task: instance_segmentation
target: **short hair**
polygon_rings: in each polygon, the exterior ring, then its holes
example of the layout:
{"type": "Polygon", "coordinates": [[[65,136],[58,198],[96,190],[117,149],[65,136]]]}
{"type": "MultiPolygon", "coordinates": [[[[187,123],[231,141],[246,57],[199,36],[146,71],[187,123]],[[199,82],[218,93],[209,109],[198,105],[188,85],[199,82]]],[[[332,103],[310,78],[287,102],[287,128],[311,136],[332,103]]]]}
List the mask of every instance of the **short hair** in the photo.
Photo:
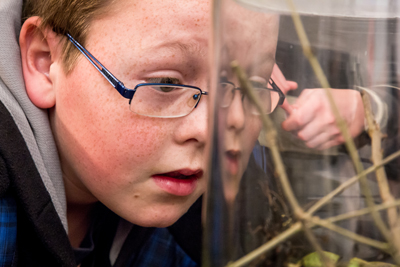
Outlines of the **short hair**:
{"type": "MultiPolygon", "coordinates": [[[[22,22],[23,22],[30,17],[37,16],[41,18],[42,22],[40,26],[42,29],[49,27],[58,34],[64,35],[68,33],[84,46],[85,44],[88,29],[91,22],[100,15],[105,13],[105,9],[115,0],[24,0],[22,15],[22,22]]],[[[67,73],[71,71],[79,55],[79,51],[64,37],[61,42],[62,46],[62,58],[64,70],[67,73]]]]}

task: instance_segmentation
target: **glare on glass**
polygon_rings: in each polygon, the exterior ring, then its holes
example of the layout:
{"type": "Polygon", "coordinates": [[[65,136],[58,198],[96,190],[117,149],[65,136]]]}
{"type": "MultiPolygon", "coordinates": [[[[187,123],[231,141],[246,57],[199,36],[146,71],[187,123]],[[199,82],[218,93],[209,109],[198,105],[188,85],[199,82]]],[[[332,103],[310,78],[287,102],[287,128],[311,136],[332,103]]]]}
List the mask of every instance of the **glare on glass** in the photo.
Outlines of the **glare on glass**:
{"type": "Polygon", "coordinates": [[[119,80],[109,71],[88,51],[69,34],[65,34],[72,43],[108,81],[121,95],[129,100],[130,110],[137,114],[151,117],[170,118],[182,117],[188,115],[199,104],[202,95],[208,95],[208,92],[204,92],[199,88],[194,86],[168,83],[141,83],[136,85],[134,89],[126,88],[123,83],[119,80]]]}

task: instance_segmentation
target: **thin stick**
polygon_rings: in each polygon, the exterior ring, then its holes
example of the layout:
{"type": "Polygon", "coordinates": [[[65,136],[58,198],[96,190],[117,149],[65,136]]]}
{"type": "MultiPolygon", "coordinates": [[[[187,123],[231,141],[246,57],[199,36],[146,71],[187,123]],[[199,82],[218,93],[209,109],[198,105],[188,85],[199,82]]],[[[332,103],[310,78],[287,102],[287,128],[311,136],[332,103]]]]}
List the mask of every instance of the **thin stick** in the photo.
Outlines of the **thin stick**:
{"type": "MultiPolygon", "coordinates": [[[[303,53],[309,61],[317,77],[325,91],[329,101],[331,108],[336,120],[337,125],[340,130],[345,142],[346,147],[352,160],[357,173],[358,174],[363,173],[363,169],[354,141],[351,136],[350,132],[345,122],[342,118],[332,95],[329,83],[317,59],[312,52],[311,47],[299,15],[292,0],[287,0],[298,36],[303,49],[303,53]]],[[[375,224],[387,241],[393,245],[393,241],[391,235],[379,213],[373,211],[371,215],[375,224]]],[[[361,188],[366,200],[368,207],[373,207],[375,204],[366,178],[364,175],[360,177],[360,182],[361,188]]],[[[398,264],[397,259],[395,259],[398,264]]]]}
{"type": "MultiPolygon", "coordinates": [[[[365,114],[368,126],[368,133],[371,139],[372,155],[372,161],[374,165],[381,163],[382,159],[382,154],[381,149],[382,151],[381,142],[382,134],[377,124],[374,119],[372,112],[370,101],[368,95],[363,91],[361,91],[365,114]]],[[[379,168],[375,171],[379,187],[381,196],[384,203],[388,201],[393,201],[394,199],[390,191],[388,181],[386,175],[383,168],[379,168]]],[[[396,220],[397,215],[395,215],[396,220]]]]}
{"type": "MultiPolygon", "coordinates": [[[[230,267],[239,267],[249,263],[261,255],[266,253],[278,245],[299,232],[302,228],[301,222],[297,222],[288,229],[266,243],[240,259],[228,265],[230,267]]],[[[384,159],[381,164],[376,166],[372,166],[364,171],[362,174],[353,177],[344,183],[329,194],[322,198],[316,203],[308,210],[307,214],[310,215],[331,200],[335,196],[341,192],[346,188],[357,182],[362,175],[366,175],[374,171],[378,168],[399,157],[400,155],[400,151],[397,151],[384,159]]],[[[334,222],[342,220],[349,219],[353,217],[360,216],[372,212],[370,207],[364,209],[346,214],[340,215],[326,219],[328,221],[333,223],[334,222]]],[[[375,209],[377,211],[384,209],[392,205],[376,205],[371,209],[375,209]]],[[[397,200],[394,204],[400,205],[400,200],[397,200]]]]}
{"type": "MultiPolygon", "coordinates": [[[[309,228],[314,228],[312,227],[319,226],[325,228],[338,233],[346,237],[356,241],[360,243],[368,245],[387,252],[390,250],[389,244],[378,241],[359,235],[333,224],[333,222],[351,218],[356,216],[360,216],[372,212],[367,208],[346,215],[341,215],[323,220],[317,217],[311,217],[310,222],[309,228]]],[[[226,267],[240,267],[245,265],[249,263],[260,256],[266,253],[293,236],[298,233],[303,229],[303,224],[300,222],[295,222],[291,227],[272,239],[266,243],[238,260],[234,262],[230,262],[226,267]]],[[[394,203],[390,205],[380,205],[375,207],[377,211],[390,207],[395,204],[400,206],[400,199],[394,203]]]]}
{"type": "Polygon", "coordinates": [[[330,267],[334,267],[334,263],[326,256],[322,248],[318,242],[317,239],[311,230],[311,229],[313,225],[310,219],[304,219],[303,222],[303,230],[307,238],[311,244],[314,249],[316,249],[317,252],[319,257],[323,263],[323,266],[330,267]]]}
{"type": "Polygon", "coordinates": [[[355,183],[359,180],[361,176],[364,176],[374,171],[382,166],[399,157],[400,155],[400,151],[398,151],[394,153],[387,157],[378,164],[372,166],[365,170],[361,173],[355,176],[354,176],[343,183],[335,189],[330,193],[326,195],[315,203],[307,212],[310,216],[311,215],[319,209],[330,201],[334,197],[339,194],[344,190],[355,183]]]}
{"type": "Polygon", "coordinates": [[[389,253],[390,251],[390,246],[389,244],[374,240],[357,234],[353,232],[338,226],[326,220],[321,219],[318,217],[312,217],[311,222],[319,226],[326,228],[339,234],[345,237],[347,237],[351,239],[360,243],[368,245],[389,253]]]}
{"type": "Polygon", "coordinates": [[[239,66],[237,61],[232,61],[231,66],[239,80],[243,92],[248,98],[255,106],[261,115],[262,122],[265,130],[266,138],[268,140],[273,160],[276,167],[276,171],[281,182],[284,193],[288,200],[291,207],[296,217],[302,217],[303,213],[302,209],[298,203],[296,198],[291,188],[283,163],[276,140],[277,140],[277,132],[274,126],[272,121],[266,113],[265,115],[262,109],[262,104],[258,98],[254,95],[254,91],[251,84],[249,83],[245,73],[239,66]]]}
{"type": "Polygon", "coordinates": [[[291,237],[298,233],[302,230],[302,223],[300,222],[296,222],[289,228],[277,236],[273,238],[263,245],[251,252],[247,254],[238,260],[234,262],[228,263],[227,267],[238,267],[243,266],[249,263],[263,254],[269,251],[285,241],[291,237]]]}
{"type": "Polygon", "coordinates": [[[286,197],[287,198],[292,209],[295,217],[302,222],[305,233],[310,243],[317,252],[322,262],[324,262],[327,266],[331,266],[331,263],[324,253],[316,238],[309,228],[309,218],[299,204],[291,188],[289,180],[287,176],[277,143],[277,132],[272,121],[269,117],[262,109],[262,104],[255,94],[252,85],[248,80],[244,71],[242,70],[237,61],[233,61],[230,65],[238,78],[243,93],[257,109],[260,115],[265,130],[266,140],[268,140],[273,161],[283,190],[286,197]]]}
{"type": "MultiPolygon", "coordinates": [[[[325,219],[325,220],[330,222],[332,223],[345,220],[365,215],[371,212],[371,208],[364,208],[364,209],[353,211],[343,214],[342,214],[332,217],[325,219]]],[[[393,207],[400,206],[400,200],[395,200],[394,202],[382,204],[380,205],[376,205],[372,208],[378,211],[379,211],[387,209],[393,207]]]]}
{"type": "MultiPolygon", "coordinates": [[[[368,94],[363,91],[361,91],[362,98],[364,107],[365,115],[368,125],[368,133],[371,139],[372,162],[375,164],[378,164],[382,162],[382,149],[381,144],[382,134],[379,127],[374,118],[369,97],[368,94]]],[[[398,264],[400,261],[400,229],[397,224],[397,207],[393,207],[389,209],[388,208],[387,212],[390,230],[392,234],[393,256],[398,264]]],[[[377,181],[379,188],[380,195],[384,204],[392,204],[395,200],[390,191],[387,177],[383,166],[375,171],[377,181]]]]}

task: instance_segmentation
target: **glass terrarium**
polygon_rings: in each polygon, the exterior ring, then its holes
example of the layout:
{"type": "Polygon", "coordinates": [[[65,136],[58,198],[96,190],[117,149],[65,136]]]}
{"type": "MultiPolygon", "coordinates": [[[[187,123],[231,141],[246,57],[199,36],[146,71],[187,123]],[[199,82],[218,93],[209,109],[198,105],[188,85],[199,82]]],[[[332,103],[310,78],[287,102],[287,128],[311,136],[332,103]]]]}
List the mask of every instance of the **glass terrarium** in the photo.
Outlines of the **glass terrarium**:
{"type": "Polygon", "coordinates": [[[214,0],[213,67],[212,72],[213,126],[213,142],[210,164],[210,179],[207,193],[203,258],[203,266],[400,266],[400,220],[398,206],[400,202],[400,171],[399,107],[400,13],[398,0],[214,0]]]}

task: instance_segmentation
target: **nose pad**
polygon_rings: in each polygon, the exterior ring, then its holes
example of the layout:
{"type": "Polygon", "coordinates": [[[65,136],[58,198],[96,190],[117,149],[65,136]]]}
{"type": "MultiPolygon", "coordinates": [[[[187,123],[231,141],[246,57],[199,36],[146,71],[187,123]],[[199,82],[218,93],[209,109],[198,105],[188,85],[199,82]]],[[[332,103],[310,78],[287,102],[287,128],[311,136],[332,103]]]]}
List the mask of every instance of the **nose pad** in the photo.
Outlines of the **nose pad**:
{"type": "Polygon", "coordinates": [[[207,140],[208,122],[208,99],[206,98],[202,99],[202,95],[196,94],[189,98],[192,101],[198,101],[193,109],[188,115],[181,118],[181,123],[175,132],[175,136],[176,140],[180,143],[186,143],[190,142],[196,144],[196,146],[200,147],[204,146],[207,140]]]}
{"type": "Polygon", "coordinates": [[[201,98],[201,94],[196,94],[192,96],[194,97],[193,98],[196,102],[197,100],[197,102],[194,108],[198,108],[197,107],[199,103],[201,98]]]}
{"type": "Polygon", "coordinates": [[[191,111],[193,111],[193,109],[197,108],[199,101],[199,99],[200,95],[198,94],[194,94],[192,97],[188,98],[187,103],[186,101],[187,106],[191,108],[191,111]],[[195,104],[193,107],[193,103],[195,102],[195,104]]]}

